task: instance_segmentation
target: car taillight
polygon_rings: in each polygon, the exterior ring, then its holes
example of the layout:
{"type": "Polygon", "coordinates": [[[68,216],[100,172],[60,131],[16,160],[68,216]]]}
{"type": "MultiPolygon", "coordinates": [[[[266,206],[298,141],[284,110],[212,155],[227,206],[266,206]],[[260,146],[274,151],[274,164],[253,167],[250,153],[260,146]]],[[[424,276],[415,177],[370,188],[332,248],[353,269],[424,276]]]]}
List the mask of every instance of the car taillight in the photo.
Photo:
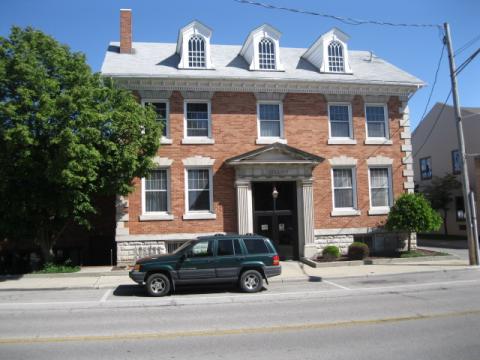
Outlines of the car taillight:
{"type": "Polygon", "coordinates": [[[273,258],[273,265],[279,265],[279,257],[278,255],[274,255],[273,258]]]}

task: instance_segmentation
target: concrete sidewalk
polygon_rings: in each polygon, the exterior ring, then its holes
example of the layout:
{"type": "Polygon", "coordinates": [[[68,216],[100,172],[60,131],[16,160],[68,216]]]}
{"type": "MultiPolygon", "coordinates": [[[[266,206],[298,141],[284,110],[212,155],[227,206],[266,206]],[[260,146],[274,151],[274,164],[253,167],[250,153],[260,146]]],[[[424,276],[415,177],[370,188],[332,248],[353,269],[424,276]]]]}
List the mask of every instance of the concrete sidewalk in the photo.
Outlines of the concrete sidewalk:
{"type": "MultiPolygon", "coordinates": [[[[398,264],[393,263],[386,265],[371,265],[341,266],[314,268],[299,262],[293,261],[282,262],[282,275],[268,280],[272,282],[281,282],[285,283],[299,281],[313,282],[336,278],[353,277],[360,277],[395,274],[438,271],[448,271],[472,268],[464,258],[454,260],[438,260],[426,262],[413,262],[398,264]]],[[[83,289],[108,288],[115,288],[121,285],[133,285],[134,283],[128,276],[128,270],[114,270],[110,267],[84,267],[78,273],[58,274],[29,274],[21,276],[0,277],[0,291],[13,290],[83,289]]]]}

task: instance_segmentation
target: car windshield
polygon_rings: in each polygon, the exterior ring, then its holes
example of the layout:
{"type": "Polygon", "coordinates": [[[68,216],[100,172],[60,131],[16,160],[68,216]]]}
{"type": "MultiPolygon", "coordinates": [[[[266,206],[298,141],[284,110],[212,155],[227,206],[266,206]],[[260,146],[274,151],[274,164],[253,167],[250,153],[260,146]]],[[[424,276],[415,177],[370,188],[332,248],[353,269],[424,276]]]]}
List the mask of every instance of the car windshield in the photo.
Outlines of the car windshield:
{"type": "Polygon", "coordinates": [[[174,251],[173,252],[172,254],[176,254],[183,250],[190,245],[193,241],[191,240],[189,241],[188,241],[183,244],[178,248],[174,251]]]}

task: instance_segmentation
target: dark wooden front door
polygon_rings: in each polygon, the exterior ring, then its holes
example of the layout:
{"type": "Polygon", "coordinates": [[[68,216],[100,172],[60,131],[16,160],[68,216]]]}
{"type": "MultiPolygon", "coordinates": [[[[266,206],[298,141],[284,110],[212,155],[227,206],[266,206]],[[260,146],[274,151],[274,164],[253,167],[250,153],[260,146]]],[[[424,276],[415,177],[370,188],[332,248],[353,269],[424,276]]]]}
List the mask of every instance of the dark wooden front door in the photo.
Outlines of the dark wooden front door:
{"type": "Polygon", "coordinates": [[[299,259],[296,199],[296,186],[295,182],[254,182],[253,187],[254,227],[255,233],[262,235],[271,239],[279,254],[282,260],[293,259],[299,259]],[[274,199],[272,194],[274,186],[278,193],[278,197],[274,199]]]}

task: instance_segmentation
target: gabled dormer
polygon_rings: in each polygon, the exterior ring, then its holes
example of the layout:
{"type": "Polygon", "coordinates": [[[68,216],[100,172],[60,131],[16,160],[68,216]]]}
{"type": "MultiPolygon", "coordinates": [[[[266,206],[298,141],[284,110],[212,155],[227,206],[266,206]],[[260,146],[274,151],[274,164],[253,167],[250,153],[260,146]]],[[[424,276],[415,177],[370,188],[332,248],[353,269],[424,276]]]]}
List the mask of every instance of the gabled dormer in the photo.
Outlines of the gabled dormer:
{"type": "Polygon", "coordinates": [[[352,74],[352,70],[349,61],[348,47],[347,43],[349,36],[337,28],[333,28],[321,36],[314,43],[302,56],[304,58],[318,68],[321,73],[339,73],[352,74]]]}
{"type": "Polygon", "coordinates": [[[267,24],[264,24],[250,32],[240,52],[249,65],[249,70],[272,71],[283,71],[284,69],[281,63],[280,54],[280,44],[279,42],[281,34],[278,30],[267,24]]]}
{"type": "Polygon", "coordinates": [[[178,69],[213,69],[214,67],[211,58],[211,51],[210,42],[212,31],[209,27],[196,20],[190,23],[181,29],[178,36],[176,52],[180,55],[180,61],[178,65],[178,69]]]}

